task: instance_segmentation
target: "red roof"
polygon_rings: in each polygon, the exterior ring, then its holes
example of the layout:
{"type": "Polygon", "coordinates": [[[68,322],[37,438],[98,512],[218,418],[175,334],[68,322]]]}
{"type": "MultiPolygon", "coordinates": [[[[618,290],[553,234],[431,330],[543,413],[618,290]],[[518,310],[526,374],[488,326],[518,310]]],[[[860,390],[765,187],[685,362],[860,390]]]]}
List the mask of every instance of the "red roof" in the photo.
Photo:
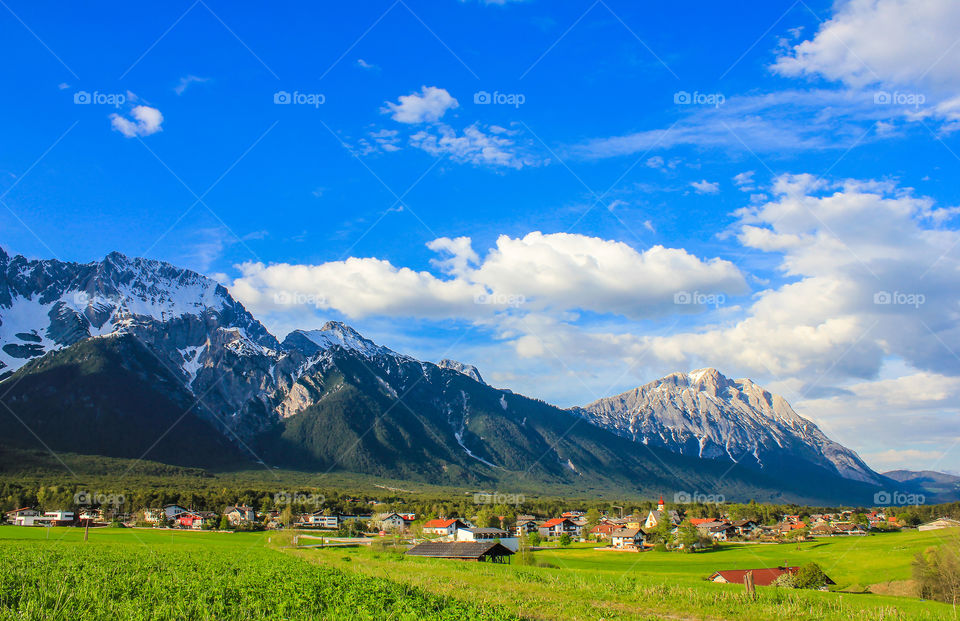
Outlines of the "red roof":
{"type": "Polygon", "coordinates": [[[600,523],[593,527],[590,531],[592,533],[609,533],[618,528],[618,525],[610,523],[600,523]]]}
{"type": "Polygon", "coordinates": [[[776,568],[767,568],[747,570],[729,570],[716,572],[709,578],[712,580],[719,576],[723,578],[729,583],[740,584],[744,584],[745,580],[745,576],[748,571],[753,571],[754,585],[761,586],[770,586],[777,578],[786,573],[797,573],[798,567],[776,568]]]}
{"type": "Polygon", "coordinates": [[[560,517],[562,518],[553,518],[546,521],[541,527],[549,528],[570,520],[560,517]]]}
{"type": "Polygon", "coordinates": [[[451,518],[447,519],[433,519],[426,522],[423,526],[425,528],[446,528],[458,521],[456,518],[451,518]]]}
{"type": "Polygon", "coordinates": [[[713,522],[718,520],[714,518],[690,518],[690,523],[695,526],[706,523],[713,522]]]}

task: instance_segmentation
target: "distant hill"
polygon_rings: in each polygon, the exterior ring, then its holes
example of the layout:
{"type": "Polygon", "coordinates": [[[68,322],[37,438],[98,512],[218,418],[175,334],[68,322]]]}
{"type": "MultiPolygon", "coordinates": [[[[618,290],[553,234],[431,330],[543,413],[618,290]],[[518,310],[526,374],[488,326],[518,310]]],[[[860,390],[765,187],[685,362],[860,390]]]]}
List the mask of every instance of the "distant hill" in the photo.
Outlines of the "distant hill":
{"type": "Polygon", "coordinates": [[[882,473],[887,477],[902,484],[911,489],[926,496],[925,501],[931,503],[960,502],[960,476],[928,470],[920,471],[898,470],[882,473]]]}

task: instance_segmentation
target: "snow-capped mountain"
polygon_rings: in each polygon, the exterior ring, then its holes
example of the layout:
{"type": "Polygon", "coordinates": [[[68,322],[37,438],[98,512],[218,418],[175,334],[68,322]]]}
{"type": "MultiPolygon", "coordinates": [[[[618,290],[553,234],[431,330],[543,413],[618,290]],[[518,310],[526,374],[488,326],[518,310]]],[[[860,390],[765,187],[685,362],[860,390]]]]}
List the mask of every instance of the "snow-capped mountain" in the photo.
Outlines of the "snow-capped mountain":
{"type": "Polygon", "coordinates": [[[711,367],[687,373],[675,373],[617,396],[601,399],[576,410],[594,424],[646,445],[663,447],[678,453],[713,459],[727,460],[762,469],[775,460],[782,466],[785,458],[802,460],[834,470],[845,478],[877,484],[882,478],[864,463],[856,453],[831,440],[812,422],[798,415],[784,398],[767,391],[749,379],[731,380],[711,367]]]}
{"type": "Polygon", "coordinates": [[[52,450],[195,465],[235,463],[245,459],[309,470],[336,468],[360,473],[462,485],[503,480],[650,492],[698,486],[742,498],[832,499],[870,496],[878,479],[855,454],[828,439],[784,402],[747,380],[730,381],[713,370],[673,375],[631,392],[570,411],[485,384],[476,367],[451,360],[427,363],[377,344],[341,322],[329,322],[316,330],[294,330],[280,342],[219,284],[199,274],[160,262],[111,254],[101,261],[84,264],[10,257],[0,250],[0,382],[4,383],[4,404],[18,414],[0,417],[0,446],[35,448],[38,432],[52,450]],[[756,464],[756,470],[723,472],[731,459],[756,464]],[[789,472],[780,466],[791,460],[803,462],[789,472]],[[577,425],[580,416],[595,424],[577,425]]]}

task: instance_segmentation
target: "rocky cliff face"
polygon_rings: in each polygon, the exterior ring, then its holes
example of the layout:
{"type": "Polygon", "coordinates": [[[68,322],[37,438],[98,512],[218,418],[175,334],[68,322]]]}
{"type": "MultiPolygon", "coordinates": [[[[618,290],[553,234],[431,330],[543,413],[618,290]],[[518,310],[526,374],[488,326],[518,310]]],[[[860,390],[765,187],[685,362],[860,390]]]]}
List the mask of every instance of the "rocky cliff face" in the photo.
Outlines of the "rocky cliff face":
{"type": "Polygon", "coordinates": [[[769,392],[748,379],[731,380],[712,368],[685,373],[675,373],[617,396],[602,399],[576,410],[593,423],[643,444],[663,447],[678,453],[712,459],[726,460],[761,468],[775,459],[780,464],[789,459],[802,460],[834,470],[845,478],[878,484],[882,478],[867,466],[854,452],[831,440],[812,422],[798,415],[783,397],[769,392]]]}

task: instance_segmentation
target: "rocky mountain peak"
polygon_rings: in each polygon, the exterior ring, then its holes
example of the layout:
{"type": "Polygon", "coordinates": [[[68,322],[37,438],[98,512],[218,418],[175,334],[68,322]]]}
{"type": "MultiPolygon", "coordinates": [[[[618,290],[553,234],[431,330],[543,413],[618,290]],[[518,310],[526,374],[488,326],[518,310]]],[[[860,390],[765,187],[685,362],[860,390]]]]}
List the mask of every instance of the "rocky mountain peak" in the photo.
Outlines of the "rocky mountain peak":
{"type": "Polygon", "coordinates": [[[788,456],[834,470],[847,478],[875,483],[880,478],[854,452],[831,440],[812,422],[798,415],[785,399],[746,379],[731,380],[714,368],[705,368],[686,373],[675,373],[617,396],[601,399],[579,410],[590,422],[644,444],[664,447],[681,454],[694,454],[701,458],[724,459],[763,468],[766,462],[788,456]]]}
{"type": "Polygon", "coordinates": [[[487,383],[482,378],[478,370],[475,366],[448,359],[443,359],[438,364],[439,367],[453,370],[470,377],[481,384],[487,383]]]}

